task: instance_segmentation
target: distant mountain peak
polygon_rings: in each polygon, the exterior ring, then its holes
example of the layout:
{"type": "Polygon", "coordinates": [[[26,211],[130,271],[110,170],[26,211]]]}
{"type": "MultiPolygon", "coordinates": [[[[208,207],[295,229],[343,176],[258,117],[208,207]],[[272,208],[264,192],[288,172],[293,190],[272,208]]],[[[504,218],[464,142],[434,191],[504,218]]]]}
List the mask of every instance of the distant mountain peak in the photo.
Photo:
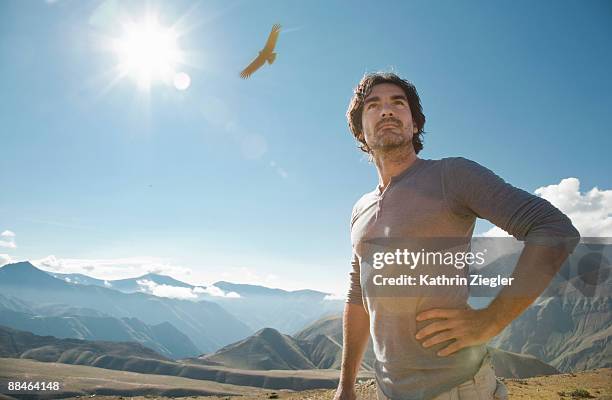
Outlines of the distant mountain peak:
{"type": "Polygon", "coordinates": [[[138,277],[110,281],[110,283],[114,285],[119,284],[119,285],[126,284],[137,284],[137,282],[142,280],[146,280],[154,282],[158,284],[171,286],[193,288],[194,286],[188,283],[180,281],[170,276],[154,273],[148,273],[138,277]]]}
{"type": "Polygon", "coordinates": [[[170,276],[161,274],[153,273],[147,273],[137,278],[156,278],[175,279],[171,277],[170,276]]]}
{"type": "Polygon", "coordinates": [[[261,329],[254,334],[252,335],[255,336],[266,338],[272,338],[283,337],[283,334],[282,334],[277,330],[273,328],[267,327],[261,329]]]}
{"type": "Polygon", "coordinates": [[[217,281],[211,285],[227,292],[235,292],[243,296],[267,296],[274,295],[289,296],[293,297],[297,296],[316,297],[320,297],[322,298],[329,294],[327,293],[309,289],[305,289],[290,291],[278,288],[270,288],[265,286],[250,284],[235,283],[224,281],[217,281]]]}
{"type": "Polygon", "coordinates": [[[36,267],[31,263],[28,261],[21,261],[23,262],[19,262],[8,264],[7,264],[1,268],[11,270],[20,269],[27,269],[41,271],[41,270],[36,267]]]}
{"type": "Polygon", "coordinates": [[[67,285],[63,280],[55,278],[44,271],[38,268],[28,261],[24,261],[5,265],[0,268],[0,284],[7,285],[21,285],[25,284],[32,285],[39,285],[40,290],[51,286],[54,287],[64,287],[67,285]]]}

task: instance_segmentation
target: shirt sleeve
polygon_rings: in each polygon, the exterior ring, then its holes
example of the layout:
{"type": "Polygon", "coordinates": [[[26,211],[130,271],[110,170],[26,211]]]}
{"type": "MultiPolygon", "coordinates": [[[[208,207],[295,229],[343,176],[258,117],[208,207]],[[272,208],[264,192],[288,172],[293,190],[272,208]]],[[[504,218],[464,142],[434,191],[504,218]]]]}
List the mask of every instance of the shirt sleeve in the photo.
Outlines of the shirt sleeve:
{"type": "Polygon", "coordinates": [[[349,274],[349,289],[347,294],[346,303],[349,303],[363,305],[362,291],[360,281],[360,266],[359,259],[356,253],[353,251],[351,263],[351,271],[349,274]]]}
{"type": "Polygon", "coordinates": [[[446,200],[451,211],[459,215],[472,216],[486,219],[518,239],[527,243],[555,247],[564,245],[571,254],[579,241],[580,235],[568,217],[546,200],[509,184],[490,170],[475,162],[461,157],[445,159],[443,182],[446,200]]]}

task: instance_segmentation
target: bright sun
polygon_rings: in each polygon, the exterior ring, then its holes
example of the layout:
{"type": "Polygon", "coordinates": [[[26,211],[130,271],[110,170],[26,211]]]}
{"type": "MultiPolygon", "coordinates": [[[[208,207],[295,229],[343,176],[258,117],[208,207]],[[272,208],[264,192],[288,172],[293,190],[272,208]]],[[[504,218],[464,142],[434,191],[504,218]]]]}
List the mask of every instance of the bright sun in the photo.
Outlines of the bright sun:
{"type": "Polygon", "coordinates": [[[155,17],[148,17],[137,23],[132,22],[124,25],[124,35],[114,41],[113,48],[119,59],[118,69],[121,76],[128,76],[135,80],[142,89],[149,89],[152,84],[159,81],[169,84],[174,84],[179,91],[186,89],[185,85],[176,85],[177,76],[183,77],[183,83],[185,73],[177,71],[177,67],[184,61],[181,49],[178,44],[178,34],[171,28],[167,28],[160,25],[155,17]]]}

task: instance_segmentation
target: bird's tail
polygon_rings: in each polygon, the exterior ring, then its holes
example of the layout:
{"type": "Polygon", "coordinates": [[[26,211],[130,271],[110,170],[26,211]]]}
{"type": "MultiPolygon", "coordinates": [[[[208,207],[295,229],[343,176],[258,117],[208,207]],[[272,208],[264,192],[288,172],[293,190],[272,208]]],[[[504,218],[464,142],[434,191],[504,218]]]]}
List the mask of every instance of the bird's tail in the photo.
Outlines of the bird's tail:
{"type": "Polygon", "coordinates": [[[271,53],[269,57],[268,56],[267,60],[269,64],[273,64],[275,60],[276,56],[276,53],[272,52],[274,53],[271,53]]]}

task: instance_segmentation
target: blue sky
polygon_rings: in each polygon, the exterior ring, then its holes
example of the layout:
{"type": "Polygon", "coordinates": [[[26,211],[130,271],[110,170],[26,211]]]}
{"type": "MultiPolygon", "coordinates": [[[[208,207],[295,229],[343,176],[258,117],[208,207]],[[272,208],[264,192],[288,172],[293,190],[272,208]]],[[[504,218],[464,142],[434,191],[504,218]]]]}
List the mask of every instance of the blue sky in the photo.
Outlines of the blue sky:
{"type": "MultiPolygon", "coordinates": [[[[47,260],[47,267],[65,271],[82,271],[101,278],[124,278],[152,268],[200,285],[224,279],[292,289],[309,288],[340,292],[345,289],[350,257],[349,218],[353,202],[376,185],[376,170],[355,146],[344,116],[353,88],[365,72],[392,69],[417,85],[427,120],[423,158],[463,156],[483,164],[514,185],[531,192],[572,177],[580,181],[579,200],[586,202],[587,191],[610,189],[612,105],[612,5],[607,1],[470,1],[326,2],[322,1],[210,2],[16,1],[0,1],[0,232],[6,232],[0,250],[5,260],[47,260]],[[156,82],[145,92],[131,79],[112,80],[118,57],[103,46],[104,39],[119,35],[118,14],[139,18],[148,12],[157,12],[161,24],[181,27],[180,47],[189,55],[180,69],[192,78],[187,91],[156,82]],[[276,49],[277,62],[260,70],[249,80],[241,80],[237,74],[258,54],[274,22],[283,26],[276,49]]],[[[485,232],[492,225],[478,222],[476,232],[485,232]]]]}

